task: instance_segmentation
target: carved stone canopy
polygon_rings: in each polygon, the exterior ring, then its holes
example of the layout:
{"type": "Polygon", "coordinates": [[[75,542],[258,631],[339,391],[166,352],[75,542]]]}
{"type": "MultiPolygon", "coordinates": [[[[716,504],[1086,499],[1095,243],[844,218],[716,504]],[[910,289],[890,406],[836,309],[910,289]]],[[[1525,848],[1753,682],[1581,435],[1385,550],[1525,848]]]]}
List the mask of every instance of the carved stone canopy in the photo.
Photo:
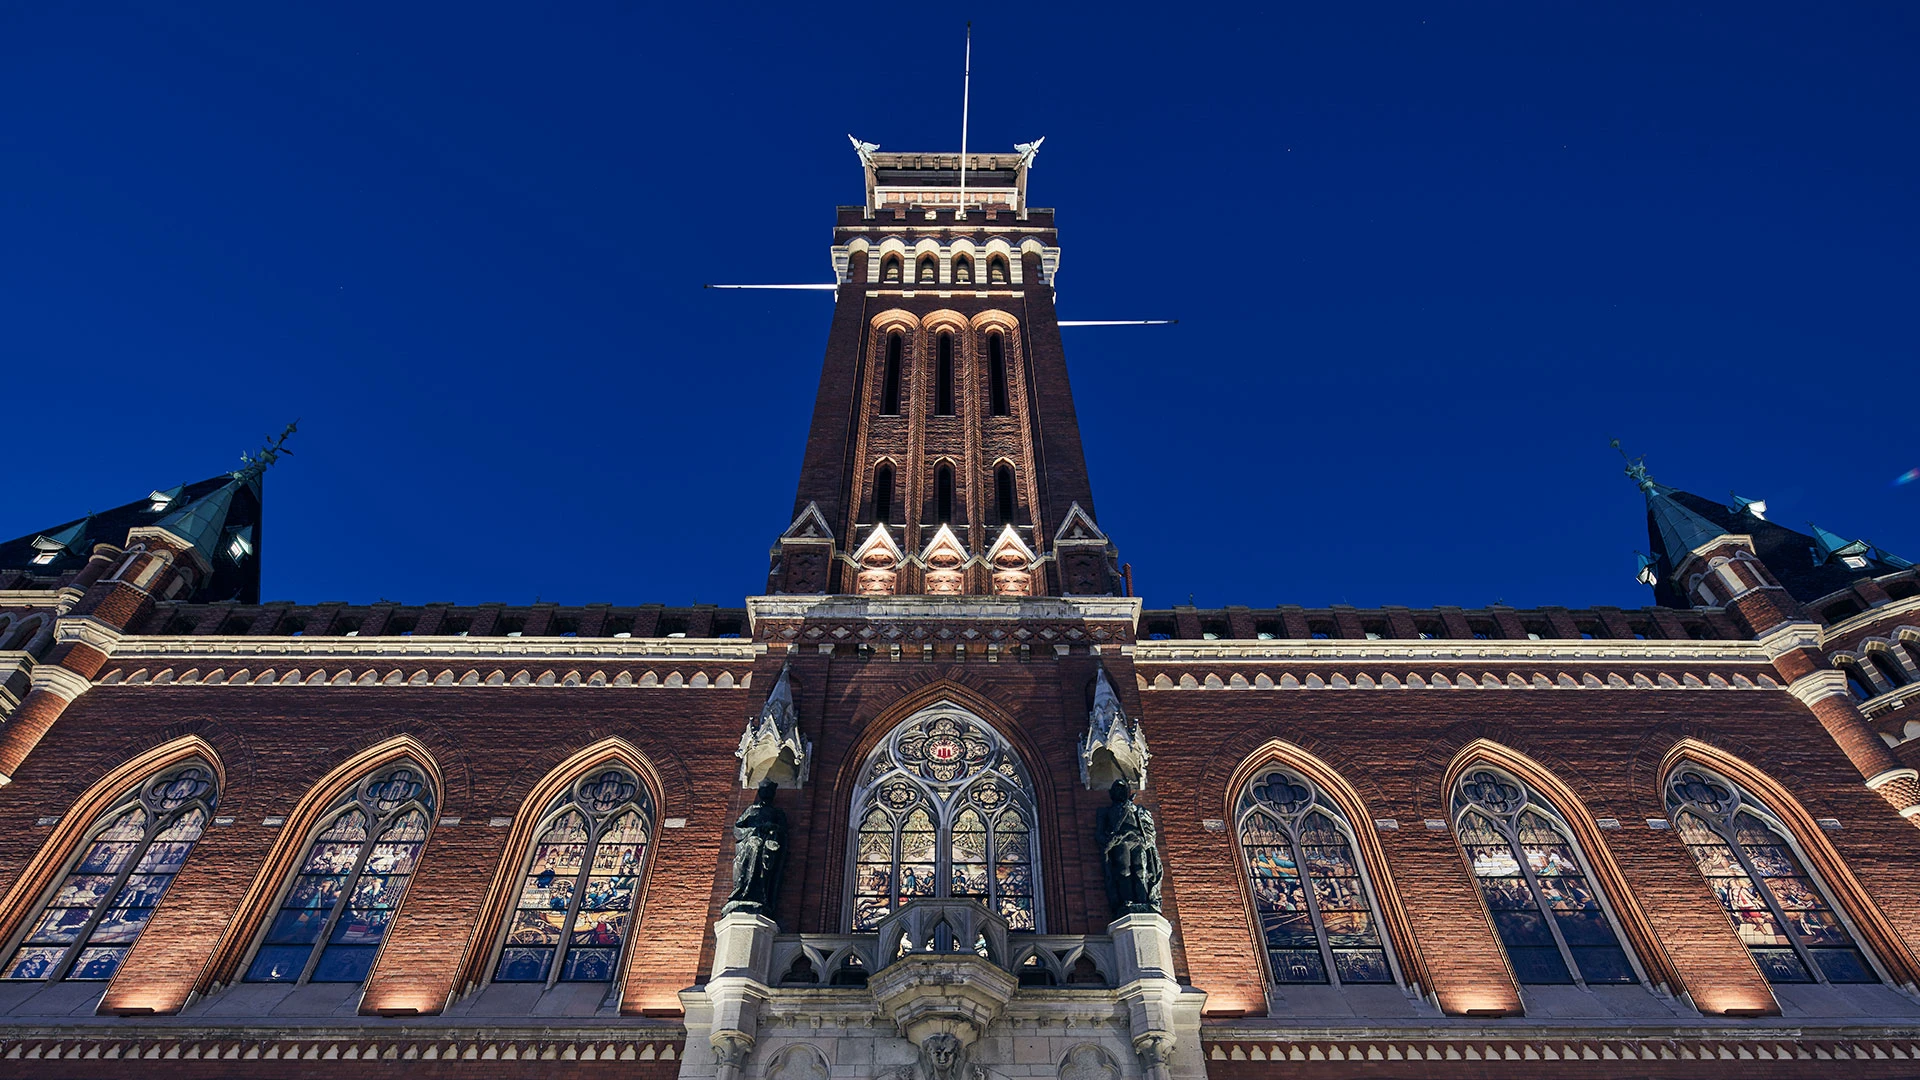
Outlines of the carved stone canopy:
{"type": "Polygon", "coordinates": [[[1116,780],[1125,780],[1136,790],[1146,787],[1148,765],[1151,755],[1138,722],[1126,717],[1103,667],[1097,673],[1094,704],[1090,713],[1088,730],[1080,744],[1081,775],[1089,789],[1106,789],[1116,780]]]}
{"type": "Polygon", "coordinates": [[[735,754],[740,761],[740,781],[744,788],[757,788],[762,781],[771,780],[785,787],[801,787],[806,782],[812,745],[800,732],[790,684],[791,657],[789,658],[766,702],[757,716],[749,719],[735,754]]]}
{"type": "Polygon", "coordinates": [[[880,925],[879,948],[885,966],[871,976],[868,985],[880,1010],[894,1020],[904,1038],[920,1046],[934,1035],[950,1035],[964,1048],[976,1042],[1000,1014],[1018,987],[1018,980],[1006,967],[1008,925],[976,900],[932,899],[910,902],[880,925]]]}

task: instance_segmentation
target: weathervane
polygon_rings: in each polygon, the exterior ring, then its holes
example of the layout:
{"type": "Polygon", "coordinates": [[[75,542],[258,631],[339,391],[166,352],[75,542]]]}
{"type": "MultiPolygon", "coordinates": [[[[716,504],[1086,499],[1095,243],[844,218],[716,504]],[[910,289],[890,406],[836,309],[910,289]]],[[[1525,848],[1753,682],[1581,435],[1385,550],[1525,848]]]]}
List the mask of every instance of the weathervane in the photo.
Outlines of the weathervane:
{"type": "Polygon", "coordinates": [[[291,454],[292,450],[284,449],[285,440],[297,431],[297,420],[289,424],[277,437],[269,437],[265,445],[256,453],[242,453],[243,468],[230,474],[233,479],[250,481],[257,478],[283,454],[291,454]]]}
{"type": "Polygon", "coordinates": [[[1644,463],[1644,456],[1637,459],[1628,456],[1622,447],[1620,440],[1616,438],[1610,441],[1610,446],[1620,453],[1623,459],[1627,461],[1625,474],[1644,490],[1651,490],[1655,485],[1644,463]]]}

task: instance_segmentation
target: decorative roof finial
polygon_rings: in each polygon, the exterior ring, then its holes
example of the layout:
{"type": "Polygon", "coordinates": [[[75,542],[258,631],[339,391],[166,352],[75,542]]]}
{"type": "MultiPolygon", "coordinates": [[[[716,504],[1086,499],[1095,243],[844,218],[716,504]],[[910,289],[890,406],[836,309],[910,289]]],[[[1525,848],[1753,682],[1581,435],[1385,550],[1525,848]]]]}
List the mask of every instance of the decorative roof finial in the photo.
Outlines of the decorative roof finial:
{"type": "Polygon", "coordinates": [[[1043,136],[1029,143],[1014,143],[1014,150],[1021,155],[1019,163],[1021,167],[1031,168],[1046,137],[1043,136]]]}
{"type": "Polygon", "coordinates": [[[1610,441],[1610,446],[1620,453],[1622,457],[1627,463],[1624,474],[1631,478],[1644,492],[1652,492],[1657,485],[1650,475],[1644,463],[1644,456],[1637,459],[1627,456],[1619,439],[1615,438],[1610,441]]]}
{"type": "Polygon", "coordinates": [[[284,449],[285,440],[297,431],[297,420],[288,424],[278,437],[270,437],[262,449],[255,453],[242,455],[243,468],[229,474],[233,479],[251,482],[257,480],[282,454],[291,454],[292,450],[284,449]]]}
{"type": "Polygon", "coordinates": [[[847,136],[852,144],[863,166],[871,168],[873,165],[872,154],[880,149],[879,145],[862,141],[849,133],[847,136]]]}

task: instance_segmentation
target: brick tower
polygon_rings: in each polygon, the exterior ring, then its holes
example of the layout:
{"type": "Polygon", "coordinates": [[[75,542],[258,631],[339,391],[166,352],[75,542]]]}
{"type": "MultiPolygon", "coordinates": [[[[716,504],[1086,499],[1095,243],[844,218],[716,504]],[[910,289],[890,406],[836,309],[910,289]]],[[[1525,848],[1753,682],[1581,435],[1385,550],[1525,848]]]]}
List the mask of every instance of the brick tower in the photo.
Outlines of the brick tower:
{"type": "Polygon", "coordinates": [[[768,590],[774,593],[856,593],[864,595],[1110,595],[1121,591],[1113,549],[1095,523],[1092,496],[1055,313],[1053,279],[1060,259],[1052,210],[1028,208],[1025,183],[1039,145],[1022,146],[1013,154],[970,154],[963,176],[960,154],[883,153],[856,141],[867,180],[865,205],[839,208],[831,251],[837,279],[836,306],[790,526],[775,548],[768,590]]]}

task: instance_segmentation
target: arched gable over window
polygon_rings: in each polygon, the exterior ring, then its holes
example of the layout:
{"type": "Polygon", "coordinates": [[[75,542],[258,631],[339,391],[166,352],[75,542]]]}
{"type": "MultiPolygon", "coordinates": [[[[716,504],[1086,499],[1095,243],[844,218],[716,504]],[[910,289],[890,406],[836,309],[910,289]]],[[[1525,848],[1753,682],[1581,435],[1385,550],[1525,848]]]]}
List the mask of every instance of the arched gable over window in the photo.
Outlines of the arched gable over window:
{"type": "Polygon", "coordinates": [[[901,334],[897,331],[889,333],[887,340],[885,366],[883,374],[881,412],[888,415],[896,415],[900,413],[903,342],[901,334]]]}
{"type": "Polygon", "coordinates": [[[1869,983],[1882,981],[1821,881],[1810,872],[1789,827],[1752,792],[1717,772],[1685,759],[1670,772],[1665,795],[1669,816],[1763,975],[1772,983],[1869,983]]]}
{"type": "Polygon", "coordinates": [[[889,253],[883,257],[881,265],[881,275],[880,279],[882,283],[901,283],[903,274],[903,261],[900,255],[895,253],[889,253]]]}
{"type": "Polygon", "coordinates": [[[197,757],[171,767],[129,791],[97,815],[53,891],[17,935],[1,978],[18,980],[107,980],[118,970],[206,826],[218,798],[216,770],[197,757]]]}
{"type": "Polygon", "coordinates": [[[901,905],[920,897],[975,897],[1002,916],[1014,931],[1036,931],[1044,926],[1039,904],[1039,856],[1032,784],[1025,765],[1004,738],[983,720],[952,704],[942,704],[920,711],[897,726],[870,754],[853,797],[851,816],[849,929],[870,931],[901,905]]]}
{"type": "Polygon", "coordinates": [[[1364,864],[1357,855],[1350,825],[1336,804],[1307,777],[1276,764],[1258,770],[1243,789],[1236,806],[1236,830],[1272,980],[1278,983],[1390,983],[1396,981],[1379,912],[1364,864]]]}
{"type": "Polygon", "coordinates": [[[251,982],[363,982],[405,895],[434,818],[436,799],[430,772],[409,760],[375,770],[343,794],[315,830],[281,896],[276,915],[264,931],[244,979],[251,982]]]}
{"type": "Polygon", "coordinates": [[[1452,805],[1458,839],[1518,982],[1525,984],[1593,984],[1641,982],[1638,967],[1620,943],[1620,934],[1613,915],[1560,811],[1522,780],[1490,765],[1477,765],[1462,772],[1455,784],[1452,805]]]}
{"type": "Polygon", "coordinates": [[[656,815],[648,786],[622,764],[593,768],[550,802],[537,824],[525,858],[492,977],[495,982],[610,982],[616,978],[633,926],[656,815]]]}

